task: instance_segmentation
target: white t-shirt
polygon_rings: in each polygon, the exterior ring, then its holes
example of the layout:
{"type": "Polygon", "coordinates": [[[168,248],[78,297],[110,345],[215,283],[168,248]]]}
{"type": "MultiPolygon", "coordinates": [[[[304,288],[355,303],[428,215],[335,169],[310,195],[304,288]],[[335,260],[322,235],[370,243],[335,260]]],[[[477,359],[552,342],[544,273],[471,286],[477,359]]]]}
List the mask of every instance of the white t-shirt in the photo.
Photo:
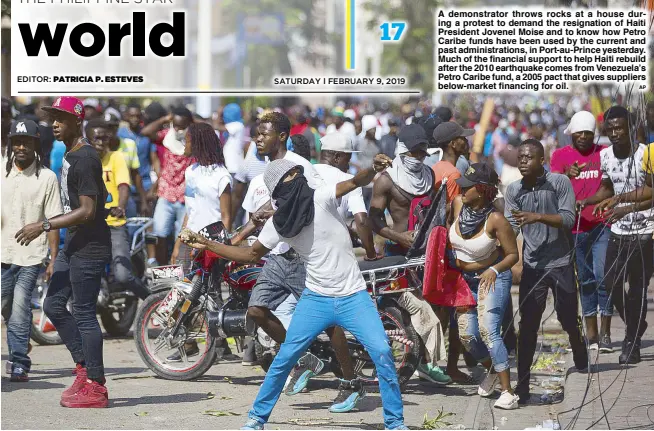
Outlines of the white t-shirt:
{"type": "Polygon", "coordinates": [[[299,234],[292,238],[283,238],[277,232],[274,226],[272,218],[267,221],[258,239],[260,243],[271,250],[281,241],[287,242],[300,256],[305,263],[307,271],[306,286],[312,291],[324,296],[335,297],[347,296],[366,289],[366,285],[355,256],[347,227],[338,212],[339,203],[336,197],[336,185],[327,185],[316,189],[314,196],[315,213],[313,223],[303,229],[299,234]]]}
{"type": "MultiPolygon", "coordinates": [[[[248,213],[254,213],[270,200],[270,194],[264,182],[263,175],[262,174],[255,177],[251,180],[247,191],[243,201],[242,206],[248,213]]],[[[270,253],[276,255],[285,253],[290,249],[289,245],[281,241],[270,253]]]]}
{"type": "Polygon", "coordinates": [[[231,176],[225,167],[221,165],[202,166],[195,162],[185,170],[185,201],[188,217],[187,228],[195,232],[197,232],[208,225],[222,220],[220,205],[220,197],[228,185],[231,186],[232,180],[231,176]]]}
{"type": "MultiPolygon", "coordinates": [[[[357,188],[339,199],[340,203],[338,210],[342,218],[345,219],[349,213],[353,215],[360,213],[367,213],[366,207],[363,198],[361,188],[357,188]]],[[[318,164],[313,165],[315,169],[325,182],[327,185],[335,185],[338,183],[352,179],[353,175],[346,173],[335,167],[325,164],[318,164]]]]}
{"type": "Polygon", "coordinates": [[[242,183],[249,183],[256,176],[264,173],[267,163],[265,160],[260,160],[257,156],[256,144],[253,141],[249,146],[244,162],[239,172],[234,175],[234,179],[242,183]]]}
{"type": "Polygon", "coordinates": [[[223,149],[223,153],[225,160],[225,164],[229,172],[234,174],[240,171],[244,162],[243,148],[244,150],[243,141],[244,125],[239,122],[232,122],[225,125],[229,135],[223,149]]]}
{"type": "MultiPolygon", "coordinates": [[[[642,168],[643,158],[646,146],[642,144],[639,144],[634,156],[623,159],[616,158],[613,151],[613,147],[609,147],[600,151],[600,167],[602,174],[602,180],[610,179],[613,185],[615,195],[627,193],[645,185],[646,174],[642,168]]],[[[643,234],[649,234],[654,233],[654,209],[649,209],[642,211],[629,214],[611,225],[611,232],[620,235],[643,234]]],[[[620,204],[619,206],[631,205],[629,204],[620,204]]]]}

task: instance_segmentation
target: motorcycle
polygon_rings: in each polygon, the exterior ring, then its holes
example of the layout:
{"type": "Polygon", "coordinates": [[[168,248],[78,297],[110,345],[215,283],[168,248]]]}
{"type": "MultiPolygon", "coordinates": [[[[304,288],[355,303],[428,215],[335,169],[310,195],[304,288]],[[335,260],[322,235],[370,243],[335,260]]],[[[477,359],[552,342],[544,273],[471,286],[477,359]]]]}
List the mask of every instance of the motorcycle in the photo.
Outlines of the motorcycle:
{"type": "MultiPolygon", "coordinates": [[[[195,257],[192,271],[186,275],[180,265],[171,265],[153,268],[153,293],[139,308],[134,335],[139,354],[148,367],[158,376],[172,380],[190,380],[200,378],[215,362],[217,341],[234,336],[241,344],[244,336],[252,336],[255,340],[255,353],[263,369],[268,370],[277,345],[247,317],[247,306],[250,294],[264,263],[246,264],[225,261],[210,251],[202,251],[195,257]],[[226,283],[228,298],[223,302],[221,294],[221,282],[226,283]]],[[[424,258],[407,261],[404,257],[383,259],[373,262],[361,262],[361,268],[370,293],[376,301],[380,316],[392,345],[401,386],[406,384],[418,366],[423,347],[406,311],[399,306],[397,299],[402,293],[418,288],[421,284],[417,272],[424,264],[424,258]]],[[[362,345],[350,334],[346,332],[358,377],[366,383],[376,385],[376,376],[373,363],[362,345]]],[[[326,333],[322,334],[311,344],[310,351],[322,359],[337,376],[343,376],[326,333]]],[[[229,243],[220,223],[209,226],[199,233],[215,241],[229,243]]]]}
{"type": "MultiPolygon", "coordinates": [[[[111,265],[107,265],[101,281],[102,286],[97,301],[97,311],[105,331],[112,336],[123,336],[128,333],[133,323],[138,307],[139,298],[119,284],[114,283],[111,271],[111,265]]],[[[34,310],[31,332],[31,339],[41,345],[52,345],[61,344],[62,340],[54,326],[43,311],[43,305],[48,289],[48,284],[45,280],[45,270],[49,263],[49,256],[44,260],[38,279],[32,306],[34,310]]],[[[147,236],[146,232],[153,224],[152,219],[147,217],[134,217],[127,219],[127,226],[139,228],[134,232],[131,247],[131,261],[134,273],[138,277],[147,282],[146,272],[147,252],[146,248],[147,236]]],[[[68,310],[72,308],[72,298],[68,304],[68,310]]]]}

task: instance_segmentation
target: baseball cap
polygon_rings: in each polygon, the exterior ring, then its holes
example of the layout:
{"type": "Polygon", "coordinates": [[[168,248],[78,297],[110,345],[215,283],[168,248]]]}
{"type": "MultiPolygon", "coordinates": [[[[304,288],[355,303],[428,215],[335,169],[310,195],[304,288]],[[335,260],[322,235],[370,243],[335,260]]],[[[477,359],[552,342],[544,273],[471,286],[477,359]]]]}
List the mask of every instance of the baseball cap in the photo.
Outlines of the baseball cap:
{"type": "Polygon", "coordinates": [[[475,133],[474,129],[465,129],[457,123],[448,121],[440,124],[435,128],[432,135],[434,139],[437,144],[442,144],[447,143],[458,137],[467,137],[472,135],[475,133]]]}
{"type": "Polygon", "coordinates": [[[323,136],[320,140],[321,146],[321,150],[325,150],[338,152],[349,153],[357,153],[360,151],[355,151],[352,138],[343,134],[338,132],[334,132],[323,136]]]}
{"type": "Polygon", "coordinates": [[[338,106],[334,108],[333,108],[331,112],[332,117],[333,116],[344,117],[344,110],[342,107],[338,106]]]}
{"type": "Polygon", "coordinates": [[[355,111],[352,109],[348,109],[343,112],[343,116],[353,121],[355,120],[357,116],[355,111]]]}
{"type": "Polygon", "coordinates": [[[75,116],[80,119],[84,119],[85,114],[81,100],[75,97],[67,96],[61,96],[56,99],[53,103],[51,107],[43,107],[42,109],[48,112],[52,112],[57,111],[67,113],[75,116]]]}
{"type": "Polygon", "coordinates": [[[496,172],[488,165],[484,163],[475,163],[470,166],[462,177],[456,179],[456,183],[463,188],[468,188],[478,184],[484,184],[493,186],[497,186],[499,183],[499,178],[496,172]]]}
{"type": "Polygon", "coordinates": [[[439,125],[444,121],[440,117],[433,113],[428,116],[422,117],[416,121],[416,124],[420,124],[423,127],[428,138],[433,136],[434,131],[438,125],[439,125]]]}
{"type": "Polygon", "coordinates": [[[380,125],[379,124],[377,118],[373,115],[367,115],[363,116],[361,121],[362,125],[362,129],[364,132],[371,129],[376,128],[380,125]]]}
{"type": "Polygon", "coordinates": [[[88,106],[93,108],[99,111],[101,107],[99,100],[96,98],[88,98],[84,99],[83,104],[84,107],[88,106]]]}
{"type": "Polygon", "coordinates": [[[429,141],[427,136],[423,127],[418,124],[411,124],[401,129],[398,135],[398,144],[402,144],[410,151],[416,147],[422,144],[428,144],[429,141]]]}
{"type": "Polygon", "coordinates": [[[276,187],[288,172],[297,167],[299,167],[302,173],[304,171],[303,167],[289,160],[283,159],[279,159],[268,164],[264,173],[264,182],[270,193],[273,194],[276,187]]]}
{"type": "Polygon", "coordinates": [[[16,136],[25,136],[35,138],[40,138],[40,135],[38,126],[35,121],[29,120],[16,120],[11,123],[10,130],[8,136],[10,138],[16,136]]]}

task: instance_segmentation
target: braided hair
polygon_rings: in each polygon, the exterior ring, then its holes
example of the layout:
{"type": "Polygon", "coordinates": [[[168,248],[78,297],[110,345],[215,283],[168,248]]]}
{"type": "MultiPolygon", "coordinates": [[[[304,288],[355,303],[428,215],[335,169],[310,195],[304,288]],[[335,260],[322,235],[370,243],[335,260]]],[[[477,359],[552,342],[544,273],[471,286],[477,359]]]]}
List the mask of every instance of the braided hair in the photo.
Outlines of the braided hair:
{"type": "Polygon", "coordinates": [[[190,124],[187,132],[188,137],[191,141],[191,150],[192,154],[200,165],[204,166],[208,166],[217,164],[224,165],[225,161],[221,144],[215,131],[211,125],[201,122],[190,124]]]}
{"type": "Polygon", "coordinates": [[[489,204],[492,204],[497,196],[498,192],[498,187],[493,185],[478,183],[474,187],[479,194],[486,199],[489,204]]]}
{"type": "MultiPolygon", "coordinates": [[[[35,160],[36,166],[36,177],[38,178],[40,171],[43,166],[43,161],[42,163],[43,156],[40,139],[35,138],[35,149],[34,149],[36,156],[35,160]]],[[[13,154],[12,148],[11,137],[9,140],[6,150],[7,163],[6,164],[6,176],[7,178],[14,164],[15,158],[13,154]]]]}

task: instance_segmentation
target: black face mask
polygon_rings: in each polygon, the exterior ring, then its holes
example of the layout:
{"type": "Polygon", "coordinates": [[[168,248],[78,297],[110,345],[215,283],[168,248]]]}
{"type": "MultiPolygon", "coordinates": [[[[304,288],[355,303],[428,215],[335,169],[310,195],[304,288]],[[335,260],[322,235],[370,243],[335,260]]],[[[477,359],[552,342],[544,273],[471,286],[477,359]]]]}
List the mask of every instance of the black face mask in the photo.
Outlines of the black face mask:
{"type": "Polygon", "coordinates": [[[467,239],[471,238],[483,225],[490,214],[494,209],[492,204],[478,212],[473,210],[468,205],[463,205],[459,217],[459,227],[462,238],[467,239]]]}
{"type": "Polygon", "coordinates": [[[282,237],[291,238],[299,234],[302,229],[313,222],[314,216],[314,190],[308,186],[307,181],[303,174],[298,174],[294,179],[289,182],[281,182],[276,188],[272,196],[276,201],[277,209],[273,217],[273,222],[277,231],[282,237]]]}

